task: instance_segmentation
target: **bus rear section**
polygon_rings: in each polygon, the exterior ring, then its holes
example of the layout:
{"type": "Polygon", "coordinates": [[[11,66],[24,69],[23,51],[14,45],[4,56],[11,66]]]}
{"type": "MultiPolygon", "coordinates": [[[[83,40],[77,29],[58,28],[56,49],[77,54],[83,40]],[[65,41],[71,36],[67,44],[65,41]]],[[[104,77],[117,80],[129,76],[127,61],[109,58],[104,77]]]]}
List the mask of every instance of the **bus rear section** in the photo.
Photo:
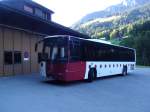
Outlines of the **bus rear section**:
{"type": "MultiPolygon", "coordinates": [[[[76,53],[81,51],[75,51],[76,47],[81,47],[78,45],[80,45],[79,43],[75,43],[72,39],[69,38],[69,36],[55,36],[57,37],[53,37],[47,38],[43,40],[38,42],[37,45],[41,43],[42,43],[42,49],[40,67],[40,72],[41,76],[45,78],[46,80],[52,78],[57,80],[66,81],[83,80],[84,78],[85,70],[86,66],[85,63],[80,60],[76,53]]],[[[35,47],[37,47],[36,49],[39,47],[37,46],[35,47]]]]}

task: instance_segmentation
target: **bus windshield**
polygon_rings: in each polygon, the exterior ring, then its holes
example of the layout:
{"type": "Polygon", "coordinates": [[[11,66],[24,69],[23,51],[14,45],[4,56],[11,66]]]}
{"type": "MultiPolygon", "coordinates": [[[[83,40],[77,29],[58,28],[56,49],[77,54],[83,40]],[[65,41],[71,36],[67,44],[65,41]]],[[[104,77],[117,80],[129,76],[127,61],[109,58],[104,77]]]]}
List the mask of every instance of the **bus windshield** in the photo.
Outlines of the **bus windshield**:
{"type": "Polygon", "coordinates": [[[47,49],[49,49],[48,58],[48,60],[55,61],[66,61],[67,60],[67,56],[66,47],[64,46],[59,46],[53,45],[55,46],[46,46],[47,49]]]}
{"type": "Polygon", "coordinates": [[[67,61],[68,58],[67,47],[68,49],[67,44],[68,46],[67,42],[67,38],[63,37],[65,38],[60,38],[54,37],[56,38],[49,38],[44,40],[43,43],[44,41],[43,49],[43,53],[45,60],[47,60],[53,62],[62,62],[67,61]]]}

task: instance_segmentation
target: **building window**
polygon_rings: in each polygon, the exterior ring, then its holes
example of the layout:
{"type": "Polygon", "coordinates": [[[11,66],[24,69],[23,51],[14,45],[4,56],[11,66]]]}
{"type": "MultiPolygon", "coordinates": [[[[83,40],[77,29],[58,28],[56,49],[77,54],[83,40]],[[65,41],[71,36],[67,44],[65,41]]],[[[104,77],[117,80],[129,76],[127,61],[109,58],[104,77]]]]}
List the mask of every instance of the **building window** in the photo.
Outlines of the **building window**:
{"type": "Polygon", "coordinates": [[[39,16],[40,17],[44,18],[44,13],[42,12],[43,11],[37,8],[35,8],[35,15],[39,16]]]}
{"type": "Polygon", "coordinates": [[[5,51],[4,54],[4,63],[10,65],[8,64],[13,64],[13,53],[10,51],[5,51]]]}
{"type": "Polygon", "coordinates": [[[50,16],[51,15],[45,12],[43,14],[43,18],[47,20],[51,20],[50,16]]]}
{"type": "Polygon", "coordinates": [[[33,8],[27,5],[24,5],[24,10],[30,13],[33,13],[33,8]]]}
{"type": "Polygon", "coordinates": [[[21,64],[22,60],[22,56],[20,51],[13,51],[15,52],[9,51],[4,51],[4,63],[7,65],[14,64],[12,63],[17,64],[21,64]]]}
{"type": "Polygon", "coordinates": [[[15,51],[14,54],[14,64],[21,64],[22,60],[21,52],[17,51],[15,51]]]}
{"type": "Polygon", "coordinates": [[[43,14],[43,18],[47,20],[47,13],[44,12],[43,14]]]}

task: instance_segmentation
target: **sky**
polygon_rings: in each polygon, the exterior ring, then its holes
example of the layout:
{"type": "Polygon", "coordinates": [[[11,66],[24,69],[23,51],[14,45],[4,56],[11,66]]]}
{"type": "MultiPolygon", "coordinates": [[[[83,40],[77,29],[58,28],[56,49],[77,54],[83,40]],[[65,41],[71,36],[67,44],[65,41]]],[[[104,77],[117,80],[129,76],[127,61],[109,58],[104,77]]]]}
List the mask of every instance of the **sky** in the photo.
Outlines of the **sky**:
{"type": "Polygon", "coordinates": [[[86,15],[93,12],[105,9],[106,8],[111,5],[114,5],[119,3],[123,0],[32,0],[52,10],[53,12],[54,10],[54,14],[52,16],[52,20],[58,23],[68,27],[70,26],[79,20],[86,15]]]}

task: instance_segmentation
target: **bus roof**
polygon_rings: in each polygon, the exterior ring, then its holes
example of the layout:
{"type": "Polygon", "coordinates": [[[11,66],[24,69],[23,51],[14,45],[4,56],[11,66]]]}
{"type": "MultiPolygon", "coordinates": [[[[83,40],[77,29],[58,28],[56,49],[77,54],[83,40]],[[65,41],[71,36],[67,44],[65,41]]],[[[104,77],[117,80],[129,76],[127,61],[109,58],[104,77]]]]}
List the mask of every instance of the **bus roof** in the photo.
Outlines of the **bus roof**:
{"type": "Polygon", "coordinates": [[[111,42],[106,41],[98,39],[85,39],[87,40],[100,43],[111,44],[111,42]]]}
{"type": "MultiPolygon", "coordinates": [[[[67,35],[52,35],[54,36],[49,36],[45,37],[45,39],[50,38],[62,37],[60,38],[64,37],[69,38],[75,38],[80,40],[89,41],[96,43],[99,43],[112,46],[123,48],[132,50],[136,50],[135,49],[123,46],[119,46],[119,45],[112,44],[109,42],[97,39],[86,39],[78,37],[67,35]]],[[[43,40],[44,40],[44,39],[43,38],[43,40]]]]}

